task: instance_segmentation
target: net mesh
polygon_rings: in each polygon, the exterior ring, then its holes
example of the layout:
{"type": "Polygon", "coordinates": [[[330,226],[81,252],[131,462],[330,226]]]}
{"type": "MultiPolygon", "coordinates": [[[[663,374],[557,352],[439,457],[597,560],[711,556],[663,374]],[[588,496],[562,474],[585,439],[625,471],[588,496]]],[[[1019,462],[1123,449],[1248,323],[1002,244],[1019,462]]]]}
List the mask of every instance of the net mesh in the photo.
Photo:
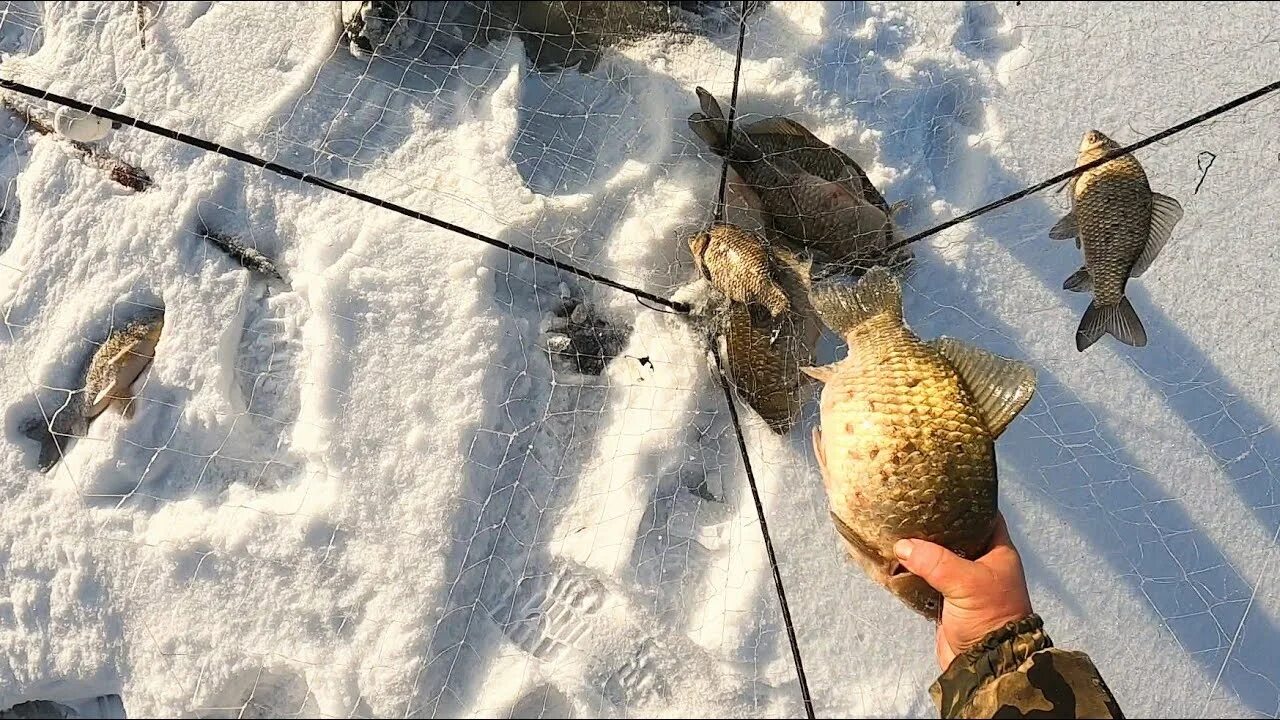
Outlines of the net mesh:
{"type": "MultiPolygon", "coordinates": [[[[709,296],[685,240],[716,217],[721,162],[687,125],[704,87],[743,124],[783,115],[849,155],[891,203],[903,238],[1068,168],[1080,135],[1093,126],[1129,143],[1274,79],[1260,57],[1276,43],[1256,16],[1206,6],[1217,24],[1208,40],[1151,28],[1152,16],[1137,6],[1061,11],[1007,4],[647,2],[32,3],[0,4],[0,76],[216,144],[214,150],[87,116],[53,100],[5,90],[1,115],[0,305],[4,310],[5,516],[0,527],[0,709],[39,699],[72,708],[97,697],[97,714],[230,716],[803,716],[806,693],[818,715],[932,714],[927,688],[937,675],[931,628],[859,572],[833,534],[808,435],[818,409],[809,397],[788,432],[775,433],[741,392],[731,419],[701,309],[709,296]],[[85,416],[99,364],[128,348],[145,355],[151,329],[154,360],[103,414],[85,416]],[[317,185],[313,177],[484,236],[487,243],[317,185]],[[790,613],[784,616],[744,462],[759,492],[790,613]],[[297,171],[309,180],[227,157],[222,147],[297,171]],[[692,315],[639,297],[627,288],[692,306],[692,315]],[[808,679],[800,683],[786,622],[808,679]]],[[[1277,334],[1241,298],[1268,283],[1268,211],[1276,207],[1274,99],[1263,99],[1140,152],[1154,190],[1176,196],[1189,211],[1151,272],[1128,288],[1152,342],[1076,352],[1070,338],[1086,303],[1060,290],[1081,252],[1046,235],[1067,208],[1066,194],[1040,193],[919,242],[906,284],[906,318],[920,337],[951,336],[1036,366],[1037,395],[998,442],[1001,504],[1055,645],[1088,651],[1129,715],[1280,716],[1280,665],[1276,665],[1277,409],[1266,361],[1277,334]]],[[[729,172],[725,218],[746,228],[765,227],[751,192],[729,172]]],[[[827,332],[815,347],[815,363],[843,357],[843,343],[827,332]]]]}

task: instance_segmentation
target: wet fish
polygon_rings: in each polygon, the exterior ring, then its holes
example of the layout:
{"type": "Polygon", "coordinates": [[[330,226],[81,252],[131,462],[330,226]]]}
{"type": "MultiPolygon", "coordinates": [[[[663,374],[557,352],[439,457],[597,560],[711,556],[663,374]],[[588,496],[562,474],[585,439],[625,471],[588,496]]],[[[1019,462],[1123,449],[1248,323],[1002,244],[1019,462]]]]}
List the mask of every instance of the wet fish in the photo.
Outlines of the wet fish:
{"type": "Polygon", "coordinates": [[[773,247],[770,251],[776,264],[778,286],[787,296],[788,308],[781,317],[782,322],[763,322],[753,316],[744,304],[729,301],[723,294],[716,293],[717,300],[704,312],[711,320],[712,334],[717,336],[727,375],[739,397],[757,413],[774,433],[785,434],[792,430],[801,410],[805,390],[811,386],[812,381],[800,371],[800,367],[814,363],[816,346],[821,330],[820,322],[808,299],[808,263],[788,250],[773,247]]]}
{"type": "Polygon", "coordinates": [[[153,312],[134,320],[112,333],[93,355],[86,377],[84,392],[84,417],[89,422],[113,405],[127,418],[133,415],[133,396],[132,385],[151,363],[163,328],[163,312],[153,312]]]}
{"type": "Polygon", "coordinates": [[[941,596],[926,583],[900,566],[891,548],[898,539],[919,538],[941,544],[964,557],[975,558],[988,547],[997,517],[997,474],[994,442],[1034,394],[1036,380],[1032,367],[951,338],[922,341],[904,324],[899,281],[886,269],[877,266],[856,283],[840,277],[813,282],[814,306],[825,324],[847,341],[850,353],[840,362],[803,371],[822,383],[819,426],[813,429],[813,445],[828,497],[831,517],[851,556],[868,575],[917,612],[937,622],[941,611],[941,596]]]}
{"type": "Polygon", "coordinates": [[[767,156],[777,156],[791,160],[804,170],[827,180],[844,185],[891,217],[895,212],[869,178],[862,167],[845,153],[816,137],[812,132],[796,121],[782,116],[773,116],[742,125],[742,129],[750,140],[767,156]]]}
{"type": "MultiPolygon", "coordinates": [[[[1168,241],[1184,212],[1176,199],[1151,190],[1147,176],[1137,159],[1127,152],[1071,180],[1072,210],[1054,225],[1049,234],[1051,239],[1068,240],[1074,238],[1083,251],[1085,264],[1064,282],[1063,288],[1075,292],[1092,292],[1094,297],[1082,319],[1076,333],[1077,350],[1082,352],[1108,333],[1129,346],[1142,347],[1148,342],[1145,329],[1125,294],[1127,282],[1145,272],[1168,241]]],[[[1098,130],[1091,130],[1084,135],[1079,149],[1077,167],[1096,160],[1122,147],[1098,130]]]]}
{"type": "MultiPolygon", "coordinates": [[[[824,262],[868,267],[880,260],[884,250],[893,240],[889,213],[865,195],[860,180],[855,184],[847,172],[839,171],[832,165],[807,169],[797,162],[796,157],[780,151],[772,153],[754,141],[758,137],[769,148],[784,131],[803,132],[808,136],[795,135],[796,142],[803,146],[817,140],[797,125],[778,122],[768,125],[753,138],[747,130],[735,126],[731,140],[726,142],[727,123],[719,104],[709,92],[699,87],[697,91],[702,111],[689,116],[689,126],[715,154],[728,159],[735,172],[755,191],[767,216],[771,235],[799,250],[817,251],[824,262]],[[837,179],[823,177],[818,170],[823,170],[837,179]]],[[[799,147],[803,151],[811,151],[815,148],[799,147]]]]}
{"type": "Polygon", "coordinates": [[[789,298],[779,284],[778,277],[782,270],[761,236],[731,224],[713,223],[710,227],[691,236],[688,241],[695,265],[701,275],[731,301],[746,305],[755,320],[762,321],[767,317],[777,320],[791,308],[789,298]]]}

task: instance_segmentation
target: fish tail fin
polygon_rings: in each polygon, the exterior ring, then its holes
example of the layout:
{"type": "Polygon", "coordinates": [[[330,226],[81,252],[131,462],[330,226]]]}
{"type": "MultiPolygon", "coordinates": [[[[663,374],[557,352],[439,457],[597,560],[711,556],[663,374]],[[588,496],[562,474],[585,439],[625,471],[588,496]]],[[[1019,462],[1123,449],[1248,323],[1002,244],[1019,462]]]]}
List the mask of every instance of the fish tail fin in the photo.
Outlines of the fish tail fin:
{"type": "Polygon", "coordinates": [[[1083,316],[1076,334],[1077,349],[1082,352],[1093,344],[1105,334],[1110,334],[1121,342],[1134,347],[1144,347],[1147,342],[1145,329],[1127,297],[1122,297],[1120,302],[1113,305],[1100,305],[1095,299],[1090,305],[1083,316]]]}
{"type": "Polygon", "coordinates": [[[689,127],[715,154],[737,162],[749,162],[763,160],[763,154],[741,130],[735,128],[731,138],[727,137],[729,129],[725,116],[717,100],[705,88],[700,87],[696,89],[702,112],[692,114],[688,120],[689,127]]]}
{"type": "Polygon", "coordinates": [[[887,314],[902,322],[902,303],[901,286],[892,273],[883,266],[877,266],[868,271],[855,284],[847,276],[838,275],[813,282],[812,298],[813,304],[823,322],[835,332],[843,336],[867,319],[880,315],[887,314]]]}

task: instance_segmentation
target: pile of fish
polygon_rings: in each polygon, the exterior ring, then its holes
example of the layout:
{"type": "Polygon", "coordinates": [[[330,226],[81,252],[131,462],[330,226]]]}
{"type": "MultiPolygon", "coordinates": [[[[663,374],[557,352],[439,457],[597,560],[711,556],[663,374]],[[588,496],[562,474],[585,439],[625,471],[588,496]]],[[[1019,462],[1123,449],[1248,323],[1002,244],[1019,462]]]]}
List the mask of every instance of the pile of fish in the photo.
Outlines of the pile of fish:
{"type": "Polygon", "coordinates": [[[715,155],[725,159],[743,182],[748,204],[759,209],[765,226],[760,234],[719,221],[688,239],[697,271],[716,293],[704,314],[710,331],[722,339],[727,374],[742,397],[778,435],[792,430],[810,383],[798,368],[812,363],[822,326],[808,298],[812,277],[836,274],[856,277],[877,264],[903,272],[914,258],[909,246],[890,252],[889,248],[900,239],[893,220],[894,210],[856,162],[788,117],[770,117],[730,129],[718,101],[700,86],[696,91],[701,110],[689,117],[689,127],[715,155]]]}
{"type": "MultiPolygon", "coordinates": [[[[717,341],[727,374],[738,394],[776,434],[792,431],[812,382],[821,383],[818,424],[812,429],[812,445],[829,503],[831,521],[846,550],[867,575],[924,617],[940,622],[943,601],[935,589],[899,565],[891,548],[899,539],[918,538],[942,544],[963,557],[976,558],[988,549],[998,519],[995,441],[1034,396],[1037,376],[1030,365],[952,338],[920,339],[903,320],[901,277],[915,258],[895,230],[895,211],[854,161],[792,120],[778,116],[731,128],[717,100],[697,87],[700,110],[689,117],[690,130],[738,174],[764,219],[760,234],[718,220],[687,239],[695,269],[712,296],[693,311],[717,341]],[[815,348],[824,326],[845,341],[848,354],[838,362],[815,368],[815,348]]],[[[1152,191],[1138,161],[1099,131],[1089,131],[1080,146],[1076,167],[1110,156],[1110,160],[1078,174],[1071,183],[1072,211],[1050,230],[1051,239],[1075,239],[1085,264],[1066,281],[1064,289],[1095,295],[1076,332],[1076,348],[1082,352],[1108,332],[1127,345],[1145,346],[1146,332],[1124,293],[1127,281],[1147,271],[1183,215],[1177,200],[1152,191]]]]}

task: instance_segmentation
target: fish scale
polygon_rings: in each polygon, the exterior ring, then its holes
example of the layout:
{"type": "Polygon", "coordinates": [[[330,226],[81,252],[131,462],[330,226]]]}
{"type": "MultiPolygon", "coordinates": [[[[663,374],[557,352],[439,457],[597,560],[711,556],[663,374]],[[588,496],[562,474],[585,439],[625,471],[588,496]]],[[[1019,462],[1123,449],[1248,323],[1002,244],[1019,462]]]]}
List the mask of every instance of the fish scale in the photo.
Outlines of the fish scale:
{"type": "Polygon", "coordinates": [[[812,284],[812,301],[823,322],[848,342],[847,358],[821,368],[804,368],[804,372],[822,383],[819,426],[813,430],[813,445],[828,498],[831,519],[850,556],[870,578],[884,586],[910,608],[936,622],[941,618],[942,599],[937,590],[899,565],[892,549],[897,540],[914,538],[935,542],[967,558],[985,552],[998,519],[995,440],[1034,394],[1035,376],[1031,367],[950,338],[922,342],[903,322],[900,283],[885,267],[875,267],[853,286],[844,278],[829,278],[812,284]]]}
{"type": "Polygon", "coordinates": [[[956,374],[937,352],[910,335],[899,323],[895,329],[890,318],[878,317],[850,334],[850,359],[862,371],[838,375],[823,394],[823,416],[854,418],[846,422],[846,433],[828,444],[827,463],[833,474],[860,480],[832,491],[833,511],[852,527],[872,529],[864,534],[871,543],[889,548],[898,538],[918,537],[950,546],[961,554],[974,555],[989,538],[995,519],[994,447],[981,420],[970,408],[972,401],[956,374]],[[843,459],[831,453],[837,448],[843,449],[843,459]]]}
{"type": "Polygon", "coordinates": [[[1146,173],[1131,155],[1125,155],[1081,175],[1076,187],[1076,204],[1077,221],[1082,237],[1088,239],[1083,244],[1084,257],[1093,281],[1095,298],[1103,305],[1113,305],[1120,301],[1134,264],[1149,239],[1151,194],[1146,173]]]}
{"type": "MultiPolygon", "coordinates": [[[[1152,191],[1144,169],[1132,154],[1122,153],[1071,181],[1072,210],[1055,224],[1049,233],[1051,239],[1064,240],[1073,238],[1083,251],[1085,264],[1063,282],[1063,288],[1075,292],[1093,292],[1094,298],[1081,320],[1076,333],[1076,347],[1081,353],[1107,333],[1129,346],[1142,347],[1147,343],[1145,328],[1124,292],[1130,279],[1141,276],[1150,266],[1170,238],[1175,226],[1184,215],[1181,206],[1175,198],[1152,191]]],[[[1122,149],[1117,143],[1098,131],[1090,130],[1083,137],[1077,157],[1077,166],[1085,166],[1122,149]]]]}

